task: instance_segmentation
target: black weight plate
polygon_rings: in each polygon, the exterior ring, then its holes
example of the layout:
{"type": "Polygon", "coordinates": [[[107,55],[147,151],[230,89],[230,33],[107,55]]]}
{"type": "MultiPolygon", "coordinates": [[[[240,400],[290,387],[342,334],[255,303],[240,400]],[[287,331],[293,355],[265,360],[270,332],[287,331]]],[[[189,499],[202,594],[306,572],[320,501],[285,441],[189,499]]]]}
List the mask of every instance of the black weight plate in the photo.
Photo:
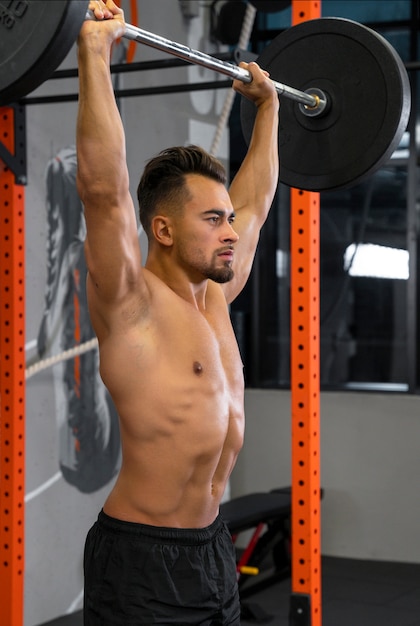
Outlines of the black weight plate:
{"type": "MultiPolygon", "coordinates": [[[[303,91],[310,87],[318,87],[328,94],[332,106],[320,117],[309,117],[302,113],[297,102],[281,95],[279,140],[280,168],[280,181],[295,188],[317,191],[345,188],[356,184],[380,168],[390,157],[399,144],[408,122],[411,100],[409,79],[402,61],[392,46],[380,35],[364,25],[343,18],[321,18],[302,23],[287,30],[275,38],[257,59],[260,66],[269,71],[272,79],[303,91]]],[[[255,118],[255,106],[243,97],[241,105],[241,121],[245,139],[249,142],[255,118]]]]}
{"type": "Polygon", "coordinates": [[[0,107],[15,101],[32,91],[50,77],[53,72],[64,59],[76,40],[88,8],[88,0],[0,0],[0,107]]]}

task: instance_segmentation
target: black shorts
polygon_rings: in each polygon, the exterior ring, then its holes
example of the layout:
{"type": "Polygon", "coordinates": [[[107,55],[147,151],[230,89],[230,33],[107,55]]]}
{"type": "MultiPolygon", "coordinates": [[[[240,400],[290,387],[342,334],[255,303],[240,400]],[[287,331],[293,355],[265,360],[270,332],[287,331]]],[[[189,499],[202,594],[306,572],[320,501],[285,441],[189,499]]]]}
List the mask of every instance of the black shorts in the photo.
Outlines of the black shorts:
{"type": "Polygon", "coordinates": [[[85,579],[84,626],[135,626],[162,625],[240,626],[240,608],[234,548],[230,534],[224,522],[219,516],[213,524],[203,529],[180,529],[164,528],[122,521],[112,518],[101,512],[97,521],[89,532],[86,541],[84,563],[85,579]]]}

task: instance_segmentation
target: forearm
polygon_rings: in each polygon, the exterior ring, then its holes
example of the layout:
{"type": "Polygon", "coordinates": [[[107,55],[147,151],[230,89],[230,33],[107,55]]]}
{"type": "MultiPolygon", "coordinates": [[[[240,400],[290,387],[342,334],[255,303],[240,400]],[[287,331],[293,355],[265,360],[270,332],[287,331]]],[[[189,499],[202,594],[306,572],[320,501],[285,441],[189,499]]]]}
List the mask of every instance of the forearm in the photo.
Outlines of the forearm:
{"type": "Polygon", "coordinates": [[[264,213],[269,210],[278,184],[279,169],[278,132],[279,107],[278,98],[274,97],[263,101],[257,109],[253,130],[247,153],[237,174],[231,186],[231,193],[238,197],[238,208],[243,205],[254,205],[256,211],[260,210],[264,213]]]}
{"type": "Polygon", "coordinates": [[[264,221],[270,208],[277,187],[279,171],[278,143],[279,103],[278,95],[267,75],[255,64],[249,64],[248,68],[253,76],[253,81],[247,85],[235,80],[234,89],[255,103],[256,113],[253,130],[247,153],[230,189],[230,194],[236,211],[243,208],[250,210],[261,226],[264,221]]]}

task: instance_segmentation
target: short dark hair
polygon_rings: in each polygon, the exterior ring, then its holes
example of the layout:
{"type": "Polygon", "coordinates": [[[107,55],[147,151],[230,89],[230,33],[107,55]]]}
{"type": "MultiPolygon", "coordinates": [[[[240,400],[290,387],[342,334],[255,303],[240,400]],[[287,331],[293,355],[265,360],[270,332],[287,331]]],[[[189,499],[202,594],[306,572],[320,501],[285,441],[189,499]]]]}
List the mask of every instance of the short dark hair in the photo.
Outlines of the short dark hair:
{"type": "Polygon", "coordinates": [[[146,234],[150,238],[152,217],[165,205],[165,210],[174,213],[182,208],[188,197],[188,192],[185,179],[187,174],[197,174],[214,180],[225,185],[227,181],[226,171],[221,162],[200,147],[193,145],[168,148],[162,151],[156,156],[148,161],[140,180],[137,190],[137,195],[139,207],[139,217],[146,234]]]}

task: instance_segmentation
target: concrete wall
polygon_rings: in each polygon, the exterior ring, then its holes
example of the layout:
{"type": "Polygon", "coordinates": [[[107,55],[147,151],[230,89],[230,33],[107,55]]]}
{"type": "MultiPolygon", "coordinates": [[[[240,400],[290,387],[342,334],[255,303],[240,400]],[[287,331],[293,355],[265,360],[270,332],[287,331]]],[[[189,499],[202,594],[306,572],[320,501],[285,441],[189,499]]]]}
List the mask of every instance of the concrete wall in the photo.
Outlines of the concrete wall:
{"type": "MultiPolygon", "coordinates": [[[[322,554],[354,558],[420,562],[419,522],[420,514],[420,498],[418,485],[420,473],[420,399],[416,396],[326,392],[321,395],[321,484],[325,491],[322,507],[322,554]]],[[[232,496],[290,484],[291,456],[290,449],[291,427],[290,392],[250,390],[246,390],[246,410],[247,420],[245,445],[233,474],[231,484],[232,496]]]]}

